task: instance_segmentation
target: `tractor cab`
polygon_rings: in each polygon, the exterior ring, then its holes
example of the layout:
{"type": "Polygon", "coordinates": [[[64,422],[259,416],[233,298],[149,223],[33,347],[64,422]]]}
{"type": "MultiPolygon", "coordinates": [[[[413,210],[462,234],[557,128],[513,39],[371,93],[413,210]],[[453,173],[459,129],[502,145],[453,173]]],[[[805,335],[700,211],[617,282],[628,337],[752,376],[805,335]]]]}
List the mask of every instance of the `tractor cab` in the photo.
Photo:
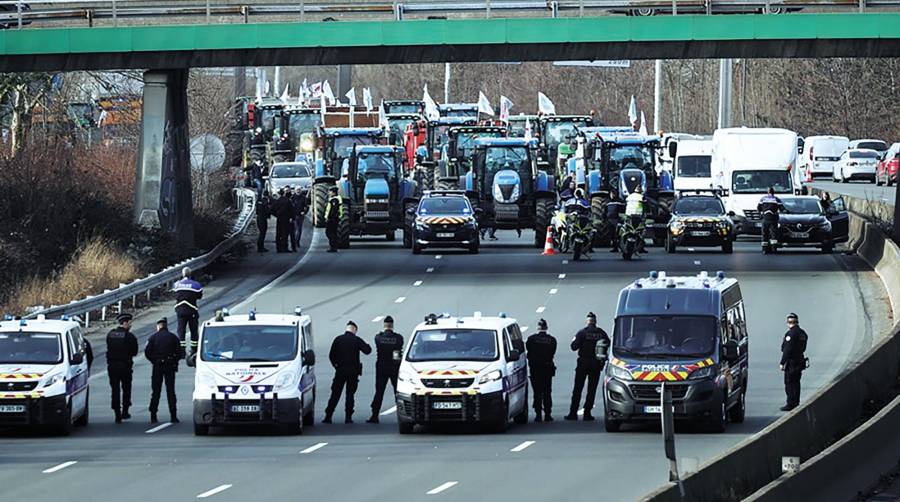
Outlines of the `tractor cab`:
{"type": "Polygon", "coordinates": [[[509,137],[521,137],[523,138],[527,136],[526,131],[530,126],[531,129],[531,137],[539,137],[538,125],[539,123],[538,116],[534,115],[522,115],[510,116],[507,121],[509,137]]]}
{"type": "Polygon", "coordinates": [[[575,137],[579,128],[593,126],[593,118],[588,115],[550,115],[541,117],[538,125],[540,141],[538,162],[543,170],[552,170],[551,164],[557,161],[559,145],[564,143],[569,144],[575,137]]]}
{"type": "Polygon", "coordinates": [[[382,102],[382,107],[385,114],[388,115],[402,114],[407,115],[424,115],[425,106],[424,101],[418,100],[387,100],[382,102]]]}
{"type": "Polygon", "coordinates": [[[253,129],[261,129],[264,137],[267,142],[273,139],[274,135],[281,130],[281,125],[280,116],[285,107],[284,103],[277,99],[273,98],[263,98],[253,104],[253,129]]]}
{"type": "Polygon", "coordinates": [[[465,126],[473,126],[477,125],[477,120],[473,118],[459,117],[442,117],[436,120],[432,120],[428,122],[426,145],[434,160],[439,160],[444,146],[448,144],[449,140],[449,133],[451,128],[465,126]]]}
{"type": "Polygon", "coordinates": [[[412,113],[394,113],[385,115],[387,125],[388,137],[388,144],[403,147],[405,144],[405,133],[411,125],[417,123],[423,119],[421,115],[412,113]]]}
{"type": "Polygon", "coordinates": [[[479,108],[477,103],[448,103],[444,104],[438,105],[438,109],[440,117],[452,117],[477,119],[479,114],[479,108]]]}
{"type": "Polygon", "coordinates": [[[283,110],[281,115],[282,123],[281,130],[287,132],[289,138],[294,152],[298,155],[304,155],[311,163],[314,159],[314,155],[317,144],[317,134],[321,121],[321,115],[318,109],[307,108],[295,106],[289,106],[283,110]]]}
{"type": "Polygon", "coordinates": [[[455,183],[461,175],[465,174],[470,168],[475,152],[476,140],[483,138],[505,138],[508,130],[504,127],[490,126],[461,126],[448,129],[448,140],[442,152],[440,175],[440,181],[455,183]]]}

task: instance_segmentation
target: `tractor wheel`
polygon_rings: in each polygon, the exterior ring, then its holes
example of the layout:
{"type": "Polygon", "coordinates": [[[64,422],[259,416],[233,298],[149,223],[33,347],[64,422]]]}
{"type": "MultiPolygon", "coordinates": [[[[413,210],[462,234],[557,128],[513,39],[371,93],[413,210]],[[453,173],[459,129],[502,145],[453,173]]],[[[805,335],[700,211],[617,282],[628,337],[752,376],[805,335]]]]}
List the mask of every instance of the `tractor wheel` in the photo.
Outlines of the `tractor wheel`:
{"type": "Polygon", "coordinates": [[[410,208],[414,208],[417,206],[411,202],[404,205],[404,224],[402,233],[403,239],[403,247],[409,249],[412,247],[413,234],[413,230],[415,223],[415,216],[407,213],[410,208]]]}
{"type": "Polygon", "coordinates": [[[314,227],[319,228],[324,228],[326,225],[325,214],[328,198],[328,192],[329,186],[325,183],[316,183],[313,187],[312,206],[314,227]]]}
{"type": "Polygon", "coordinates": [[[437,186],[437,190],[457,190],[458,188],[456,183],[452,181],[439,181],[436,186],[437,186]]]}
{"type": "Polygon", "coordinates": [[[591,198],[591,215],[592,225],[595,230],[594,237],[593,248],[609,247],[612,243],[612,239],[615,239],[614,230],[607,224],[605,212],[609,199],[604,196],[599,196],[591,198]]]}
{"type": "Polygon", "coordinates": [[[424,170],[423,177],[423,183],[422,190],[431,190],[435,188],[436,165],[433,161],[425,164],[420,167],[424,170]]]}
{"type": "Polygon", "coordinates": [[[547,235],[547,229],[550,224],[554,207],[553,200],[546,198],[536,200],[535,215],[535,229],[534,244],[536,248],[543,248],[547,235]]]}
{"type": "Polygon", "coordinates": [[[348,201],[343,202],[344,207],[344,211],[343,211],[338,224],[338,247],[341,249],[348,249],[350,246],[350,211],[348,201]]]}

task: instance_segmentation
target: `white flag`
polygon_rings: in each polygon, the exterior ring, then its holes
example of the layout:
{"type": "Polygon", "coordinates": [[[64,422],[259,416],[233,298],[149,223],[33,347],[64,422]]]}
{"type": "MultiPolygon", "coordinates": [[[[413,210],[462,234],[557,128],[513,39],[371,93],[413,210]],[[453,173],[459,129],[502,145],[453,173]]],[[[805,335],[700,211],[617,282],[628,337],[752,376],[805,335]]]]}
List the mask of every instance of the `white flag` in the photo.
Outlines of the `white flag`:
{"type": "Polygon", "coordinates": [[[320,104],[320,108],[321,122],[324,127],[326,122],[325,119],[327,106],[326,103],[326,98],[324,94],[320,94],[319,96],[320,104]]]}
{"type": "Polygon", "coordinates": [[[632,127],[636,127],[638,122],[638,115],[635,97],[632,94],[628,113],[628,117],[632,127]]]}
{"type": "Polygon", "coordinates": [[[379,122],[378,122],[380,127],[387,128],[388,124],[387,118],[385,113],[384,102],[383,99],[380,104],[378,114],[379,122]]]}
{"type": "Polygon", "coordinates": [[[513,102],[506,97],[501,95],[500,100],[500,120],[506,122],[508,121],[512,107],[514,106],[513,102]]]}
{"type": "Polygon", "coordinates": [[[329,83],[326,79],[322,85],[322,91],[323,95],[327,98],[329,103],[333,106],[336,104],[336,98],[329,83]]]}
{"type": "Polygon", "coordinates": [[[643,111],[641,111],[640,114],[640,124],[639,133],[642,135],[647,135],[648,133],[646,125],[646,121],[645,116],[643,111]]]}
{"type": "Polygon", "coordinates": [[[282,102],[282,103],[287,104],[289,99],[289,81],[286,85],[284,90],[280,98],[282,102]]]}
{"type": "Polygon", "coordinates": [[[372,96],[369,88],[366,86],[363,90],[363,102],[366,109],[367,113],[371,112],[373,108],[372,96]]]}
{"type": "Polygon", "coordinates": [[[264,89],[264,95],[268,97],[271,91],[271,83],[269,80],[265,80],[264,89]]]}
{"type": "Polygon", "coordinates": [[[98,126],[102,126],[104,123],[109,113],[105,110],[101,110],[97,123],[98,126]]]}
{"type": "Polygon", "coordinates": [[[298,105],[304,105],[310,93],[307,80],[305,77],[303,81],[299,87],[298,96],[298,105]]]}
{"type": "Polygon", "coordinates": [[[540,91],[538,94],[538,109],[540,113],[547,115],[555,115],[555,106],[551,100],[547,96],[540,91]]]}
{"type": "Polygon", "coordinates": [[[439,119],[440,115],[437,104],[433,100],[428,92],[427,84],[425,84],[423,92],[423,100],[425,103],[425,112],[427,120],[434,120],[439,119]]]}
{"type": "Polygon", "coordinates": [[[494,116],[494,111],[487,97],[482,93],[484,92],[479,91],[478,108],[478,113],[483,113],[487,115],[494,116]]]}
{"type": "Polygon", "coordinates": [[[355,88],[351,88],[345,95],[348,99],[349,106],[352,107],[350,108],[355,107],[357,103],[356,99],[355,88]]]}
{"type": "Polygon", "coordinates": [[[255,91],[256,97],[257,102],[261,101],[263,92],[263,74],[261,68],[255,68],[256,87],[255,91]]]}
{"type": "Polygon", "coordinates": [[[524,137],[527,140],[531,140],[533,136],[532,133],[532,127],[529,119],[526,118],[524,137]]]}

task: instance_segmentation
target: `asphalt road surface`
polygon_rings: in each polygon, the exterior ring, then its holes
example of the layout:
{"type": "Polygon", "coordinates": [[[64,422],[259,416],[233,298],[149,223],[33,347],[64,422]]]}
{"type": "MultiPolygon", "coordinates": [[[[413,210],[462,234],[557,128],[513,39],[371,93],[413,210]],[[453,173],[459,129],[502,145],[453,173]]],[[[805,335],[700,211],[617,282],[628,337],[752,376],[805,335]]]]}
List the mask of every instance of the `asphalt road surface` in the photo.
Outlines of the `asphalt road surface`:
{"type": "Polygon", "coordinates": [[[830,181],[816,181],[810,184],[813,187],[836,193],[840,193],[852,197],[867,200],[882,202],[894,206],[895,202],[897,186],[885,187],[887,186],[876,186],[874,183],[865,181],[853,181],[846,183],[837,183],[830,181]]]}
{"type": "MultiPolygon", "coordinates": [[[[134,418],[120,426],[113,423],[102,356],[95,361],[91,401],[91,425],[63,438],[11,430],[0,434],[0,479],[4,500],[50,501],[67,500],[165,501],[204,498],[226,501],[269,500],[374,501],[403,499],[463,501],[634,500],[668,480],[659,428],[632,428],[616,434],[603,433],[602,422],[565,422],[576,358],[567,345],[589,310],[597,313],[602,327],[610,332],[617,294],[622,287],[651,270],[690,273],[721,270],[740,279],[749,318],[751,370],[746,421],[716,435],[690,427],[678,427],[677,454],[693,464],[711,458],[777,419],[784,397],[781,374],[777,368],[785,313],[795,311],[810,336],[811,369],[804,375],[803,399],[834,377],[871,344],[870,303],[864,302],[859,288],[881,288],[858,257],[802,251],[763,256],[756,243],[739,243],[733,255],[687,250],[672,257],[655,248],[646,257],[626,264],[619,255],[599,250],[589,262],[571,262],[569,256],[542,257],[532,246],[530,231],[517,240],[513,232],[499,232],[500,242],[485,243],[479,256],[453,251],[432,251],[415,257],[397,243],[354,239],[350,250],[331,255],[324,252],[324,235],[316,235],[311,250],[288,275],[248,298],[234,298],[242,313],[254,305],[259,312],[288,313],[299,304],[313,317],[318,365],[317,423],[298,437],[251,429],[216,430],[208,437],[194,437],[191,426],[190,404],[193,370],[183,367],[178,374],[181,425],[154,427],[148,424],[149,366],[141,359],[135,368],[134,418]],[[487,434],[469,430],[426,430],[400,437],[392,403],[386,398],[379,425],[365,424],[373,391],[374,356],[368,356],[357,396],[356,425],[343,425],[343,403],[339,404],[335,425],[320,424],[333,371],[326,362],[330,342],[350,318],[360,325],[360,335],[369,341],[380,328],[379,316],[391,314],[407,341],[412,328],[430,311],[469,315],[477,310],[489,316],[504,311],[533,333],[537,318],[544,317],[560,343],[553,394],[555,423],[512,426],[506,434],[487,434]]],[[[593,414],[602,418],[602,398],[593,414]]]]}

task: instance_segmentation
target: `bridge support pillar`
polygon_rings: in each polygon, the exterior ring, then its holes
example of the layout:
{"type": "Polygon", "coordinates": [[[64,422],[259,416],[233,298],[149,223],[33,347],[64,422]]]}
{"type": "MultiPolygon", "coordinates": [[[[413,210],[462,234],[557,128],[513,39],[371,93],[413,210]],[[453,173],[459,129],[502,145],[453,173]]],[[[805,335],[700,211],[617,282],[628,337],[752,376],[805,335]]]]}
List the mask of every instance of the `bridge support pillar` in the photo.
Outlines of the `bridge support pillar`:
{"type": "Polygon", "coordinates": [[[156,228],[175,235],[179,243],[188,246],[193,245],[193,219],[189,146],[187,88],[188,69],[149,71],[144,73],[142,116],[142,127],[136,177],[134,219],[140,225],[156,228]]]}

